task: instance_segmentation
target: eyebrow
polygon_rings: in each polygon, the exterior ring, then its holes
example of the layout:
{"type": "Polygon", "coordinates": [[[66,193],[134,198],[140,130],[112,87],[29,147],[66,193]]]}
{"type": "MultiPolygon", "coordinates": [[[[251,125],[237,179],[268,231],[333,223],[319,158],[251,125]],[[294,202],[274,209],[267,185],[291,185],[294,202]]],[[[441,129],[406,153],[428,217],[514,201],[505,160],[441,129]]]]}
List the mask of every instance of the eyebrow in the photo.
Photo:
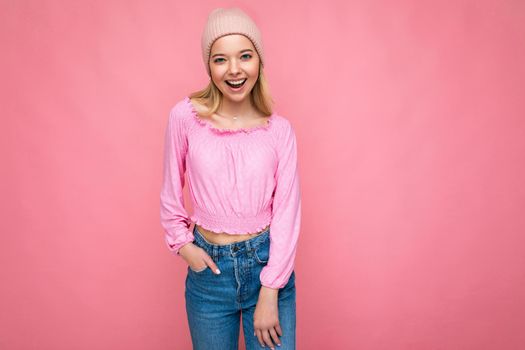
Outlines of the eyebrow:
{"type": "MultiPolygon", "coordinates": [[[[245,49],[238,52],[241,53],[246,52],[250,51],[248,52],[253,52],[253,50],[249,49],[245,49]]],[[[212,58],[216,56],[222,55],[226,55],[221,53],[217,53],[211,56],[212,58]]]]}

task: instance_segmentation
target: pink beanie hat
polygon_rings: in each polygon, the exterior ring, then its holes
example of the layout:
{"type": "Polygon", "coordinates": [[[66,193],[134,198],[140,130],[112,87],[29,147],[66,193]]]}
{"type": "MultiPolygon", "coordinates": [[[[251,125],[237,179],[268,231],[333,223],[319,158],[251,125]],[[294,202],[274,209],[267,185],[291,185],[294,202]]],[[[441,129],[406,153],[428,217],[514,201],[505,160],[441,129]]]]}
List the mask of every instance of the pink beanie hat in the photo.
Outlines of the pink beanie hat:
{"type": "Polygon", "coordinates": [[[217,8],[210,13],[205,27],[202,36],[201,44],[202,48],[202,55],[205,66],[209,76],[211,76],[209,65],[210,52],[213,42],[220,37],[230,34],[242,34],[249,38],[252,42],[259,56],[262,65],[264,66],[264,57],[262,38],[260,31],[253,20],[245,13],[241,9],[233,7],[228,9],[222,8],[217,8]]]}

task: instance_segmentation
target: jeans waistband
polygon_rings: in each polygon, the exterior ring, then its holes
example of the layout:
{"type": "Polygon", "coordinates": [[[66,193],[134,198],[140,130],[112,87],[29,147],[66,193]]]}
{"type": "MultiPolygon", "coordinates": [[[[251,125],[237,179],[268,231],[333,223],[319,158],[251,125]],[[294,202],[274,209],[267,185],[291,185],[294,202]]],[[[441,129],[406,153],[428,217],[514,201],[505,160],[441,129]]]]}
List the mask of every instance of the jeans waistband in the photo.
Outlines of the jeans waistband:
{"type": "Polygon", "coordinates": [[[201,247],[208,252],[208,254],[215,257],[228,255],[229,256],[233,256],[247,252],[250,252],[254,250],[260,245],[266,242],[269,238],[270,230],[270,226],[265,230],[256,236],[252,238],[240,242],[236,242],[229,244],[221,245],[212,243],[207,241],[204,237],[199,231],[196,224],[193,230],[193,232],[197,245],[201,247]]]}

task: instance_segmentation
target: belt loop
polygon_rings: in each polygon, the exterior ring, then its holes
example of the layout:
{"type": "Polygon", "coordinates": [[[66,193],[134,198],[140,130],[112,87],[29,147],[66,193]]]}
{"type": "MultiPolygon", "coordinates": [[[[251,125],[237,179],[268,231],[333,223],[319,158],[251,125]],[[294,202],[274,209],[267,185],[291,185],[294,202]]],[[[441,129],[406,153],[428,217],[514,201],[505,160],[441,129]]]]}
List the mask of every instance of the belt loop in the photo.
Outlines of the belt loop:
{"type": "Polygon", "coordinates": [[[248,257],[251,257],[252,255],[252,250],[250,240],[246,240],[245,243],[246,248],[248,257]]]}
{"type": "Polygon", "coordinates": [[[218,257],[219,253],[218,255],[219,246],[217,245],[213,245],[213,259],[216,263],[218,261],[218,257]]]}

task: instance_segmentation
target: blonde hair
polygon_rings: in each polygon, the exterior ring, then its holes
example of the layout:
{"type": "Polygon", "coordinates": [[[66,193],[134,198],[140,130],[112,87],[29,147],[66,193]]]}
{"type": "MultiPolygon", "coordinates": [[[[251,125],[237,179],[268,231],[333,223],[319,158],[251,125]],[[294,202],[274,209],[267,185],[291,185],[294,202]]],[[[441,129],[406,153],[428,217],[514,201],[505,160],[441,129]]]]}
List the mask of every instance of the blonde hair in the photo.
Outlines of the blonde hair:
{"type": "MultiPolygon", "coordinates": [[[[274,102],[271,96],[269,86],[264,74],[263,68],[261,63],[259,63],[259,73],[258,78],[250,94],[251,103],[257,110],[267,116],[272,115],[272,106],[274,102]]],[[[215,84],[211,78],[209,83],[205,88],[190,94],[189,97],[196,100],[207,107],[207,112],[202,113],[203,117],[208,117],[217,111],[221,104],[222,100],[222,93],[215,84]]]]}

